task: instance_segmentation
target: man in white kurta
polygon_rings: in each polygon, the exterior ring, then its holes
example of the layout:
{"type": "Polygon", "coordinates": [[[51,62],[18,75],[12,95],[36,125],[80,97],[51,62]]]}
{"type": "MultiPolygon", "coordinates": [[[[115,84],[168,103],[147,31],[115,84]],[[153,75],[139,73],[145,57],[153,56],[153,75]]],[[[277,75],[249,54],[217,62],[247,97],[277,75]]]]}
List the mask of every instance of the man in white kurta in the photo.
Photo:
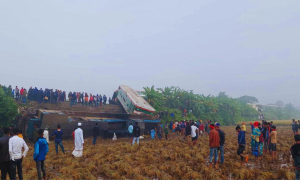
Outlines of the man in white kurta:
{"type": "Polygon", "coordinates": [[[81,123],[78,123],[78,128],[76,129],[74,135],[75,133],[75,149],[72,153],[73,156],[76,157],[82,157],[83,151],[83,146],[84,142],[83,135],[83,130],[81,128],[81,123]]]}
{"type": "Polygon", "coordinates": [[[49,133],[48,128],[45,128],[43,137],[45,138],[48,144],[49,144],[49,133]]]}

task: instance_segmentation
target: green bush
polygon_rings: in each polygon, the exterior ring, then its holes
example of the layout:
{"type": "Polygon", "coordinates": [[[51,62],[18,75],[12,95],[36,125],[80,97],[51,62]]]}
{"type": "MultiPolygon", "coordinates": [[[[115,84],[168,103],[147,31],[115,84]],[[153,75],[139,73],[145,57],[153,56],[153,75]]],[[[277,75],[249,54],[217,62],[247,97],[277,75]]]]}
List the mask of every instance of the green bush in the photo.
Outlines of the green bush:
{"type": "Polygon", "coordinates": [[[4,92],[2,88],[0,88],[0,128],[7,126],[5,127],[7,127],[12,125],[14,120],[18,114],[18,107],[14,100],[14,99],[4,92]]]}

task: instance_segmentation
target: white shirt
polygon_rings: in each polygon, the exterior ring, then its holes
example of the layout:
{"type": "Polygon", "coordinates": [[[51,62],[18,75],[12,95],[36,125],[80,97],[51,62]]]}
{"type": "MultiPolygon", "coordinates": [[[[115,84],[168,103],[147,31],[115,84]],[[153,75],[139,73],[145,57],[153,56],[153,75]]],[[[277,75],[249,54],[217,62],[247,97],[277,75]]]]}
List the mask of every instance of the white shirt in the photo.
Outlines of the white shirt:
{"type": "Polygon", "coordinates": [[[23,155],[23,157],[25,157],[29,149],[27,145],[24,140],[16,135],[14,136],[13,137],[9,139],[9,149],[10,159],[14,161],[16,159],[21,159],[23,155]],[[24,151],[22,155],[22,149],[24,146],[24,151]]]}
{"type": "Polygon", "coordinates": [[[192,125],[191,128],[191,135],[192,139],[194,137],[196,137],[196,130],[198,130],[198,128],[196,126],[192,125]]]}
{"type": "Polygon", "coordinates": [[[43,136],[46,140],[48,144],[49,142],[49,134],[48,130],[44,130],[44,136],[43,136]]]}
{"type": "Polygon", "coordinates": [[[83,137],[83,130],[80,128],[78,128],[76,129],[74,135],[75,133],[75,150],[77,150],[82,151],[83,149],[84,138],[83,137]]]}

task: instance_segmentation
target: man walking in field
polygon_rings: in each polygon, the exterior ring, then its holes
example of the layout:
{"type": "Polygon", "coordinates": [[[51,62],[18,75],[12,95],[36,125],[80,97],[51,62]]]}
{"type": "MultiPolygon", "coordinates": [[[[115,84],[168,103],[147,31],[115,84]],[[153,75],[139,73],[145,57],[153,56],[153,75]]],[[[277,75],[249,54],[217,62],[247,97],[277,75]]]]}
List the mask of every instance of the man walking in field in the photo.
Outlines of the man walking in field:
{"type": "Polygon", "coordinates": [[[138,145],[139,145],[140,130],[140,127],[138,126],[138,122],[135,122],[135,125],[133,127],[133,136],[134,136],[132,144],[133,146],[135,143],[136,140],[138,145]]]}
{"type": "Polygon", "coordinates": [[[277,141],[277,135],[276,126],[272,126],[271,130],[272,128],[272,130],[270,134],[270,144],[271,142],[270,147],[270,154],[271,152],[273,163],[275,159],[276,159],[277,155],[276,145],[277,141]]]}
{"type": "Polygon", "coordinates": [[[46,127],[44,131],[44,136],[43,136],[46,140],[49,145],[49,134],[48,127],[46,127]]]}
{"type": "Polygon", "coordinates": [[[294,127],[295,121],[295,120],[294,118],[292,121],[292,130],[295,136],[294,128],[295,129],[294,127]]]}
{"type": "Polygon", "coordinates": [[[52,137],[55,136],[55,143],[56,155],[58,155],[58,145],[60,146],[63,153],[65,154],[64,147],[62,143],[63,130],[62,132],[61,127],[60,125],[57,125],[57,130],[52,133],[51,135],[52,137]]]}
{"type": "Polygon", "coordinates": [[[164,128],[165,139],[168,140],[168,129],[166,125],[164,128]]]}
{"type": "Polygon", "coordinates": [[[133,126],[131,122],[128,128],[129,135],[130,141],[130,145],[132,143],[133,139],[133,126]]]}
{"type": "Polygon", "coordinates": [[[194,147],[196,145],[198,136],[197,137],[197,132],[199,134],[198,132],[198,128],[196,127],[194,122],[192,122],[192,126],[190,127],[191,129],[191,139],[194,147]]]}
{"type": "Polygon", "coordinates": [[[11,179],[16,179],[16,168],[18,171],[18,176],[20,180],[24,179],[23,178],[22,167],[22,163],[23,159],[26,155],[28,151],[29,150],[27,145],[23,139],[18,137],[19,130],[20,129],[16,128],[14,129],[13,130],[13,137],[9,139],[9,151],[11,162],[10,160],[11,175],[11,179]],[[24,149],[24,151],[22,154],[22,149],[24,149]]]}
{"type": "Polygon", "coordinates": [[[220,141],[220,146],[218,150],[220,151],[221,163],[222,164],[224,164],[224,149],[225,137],[225,133],[220,129],[220,125],[218,122],[215,126],[216,131],[220,132],[219,133],[220,141]]]}
{"type": "Polygon", "coordinates": [[[97,138],[99,135],[99,128],[98,123],[96,123],[93,129],[93,139],[94,137],[93,141],[93,145],[95,146],[97,138]]]}
{"type": "Polygon", "coordinates": [[[298,134],[299,125],[298,124],[296,120],[294,123],[294,129],[293,130],[294,134],[298,134]]]}
{"type": "Polygon", "coordinates": [[[41,129],[38,132],[39,138],[37,142],[35,144],[34,154],[33,158],[36,163],[36,166],[38,175],[38,179],[41,180],[42,178],[41,171],[43,174],[43,179],[45,180],[46,178],[46,174],[45,165],[44,160],[45,162],[46,154],[47,154],[49,150],[47,141],[46,140],[43,136],[44,136],[44,131],[45,130],[41,129]]]}
{"type": "Polygon", "coordinates": [[[186,125],[185,121],[182,121],[181,124],[180,129],[181,127],[181,135],[184,136],[185,136],[185,131],[186,125]]]}
{"type": "Polygon", "coordinates": [[[238,148],[237,153],[241,158],[241,165],[243,165],[243,161],[245,157],[245,162],[248,163],[249,156],[248,155],[244,155],[243,152],[245,149],[246,144],[245,137],[245,131],[242,131],[240,126],[239,125],[236,128],[237,133],[238,131],[238,143],[239,147],[238,148]]]}
{"type": "Polygon", "coordinates": [[[158,124],[157,131],[158,139],[161,140],[163,133],[162,125],[160,121],[158,124]]]}
{"type": "Polygon", "coordinates": [[[204,129],[204,123],[203,125],[202,120],[200,120],[199,125],[199,136],[201,134],[202,137],[203,135],[204,132],[205,134],[204,129]]]}
{"type": "Polygon", "coordinates": [[[185,140],[186,140],[188,145],[190,146],[192,141],[191,134],[191,126],[188,121],[185,126],[185,132],[184,130],[185,134],[185,140]]]}
{"type": "Polygon", "coordinates": [[[210,158],[209,156],[210,163],[209,167],[212,168],[212,159],[214,155],[214,157],[215,168],[218,168],[218,149],[220,146],[220,139],[218,131],[215,130],[215,128],[214,124],[210,124],[210,128],[211,130],[209,136],[209,140],[210,154],[210,158]]]}
{"type": "Polygon", "coordinates": [[[75,149],[72,153],[73,156],[76,157],[82,157],[83,151],[84,138],[83,137],[83,130],[81,129],[81,125],[83,124],[79,123],[78,122],[78,127],[75,131],[74,133],[75,137],[75,149]]]}

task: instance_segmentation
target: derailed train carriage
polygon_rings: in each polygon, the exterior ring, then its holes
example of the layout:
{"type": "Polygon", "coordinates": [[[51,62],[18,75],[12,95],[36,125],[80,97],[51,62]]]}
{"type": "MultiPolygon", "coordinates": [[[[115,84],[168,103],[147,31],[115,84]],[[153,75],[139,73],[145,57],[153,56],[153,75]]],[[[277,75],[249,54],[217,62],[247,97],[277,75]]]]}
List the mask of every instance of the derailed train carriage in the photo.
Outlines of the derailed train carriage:
{"type": "Polygon", "coordinates": [[[22,128],[25,133],[26,131],[26,137],[32,140],[34,127],[35,123],[39,128],[45,129],[47,127],[51,135],[56,129],[57,125],[61,125],[61,127],[64,133],[64,137],[68,138],[72,137],[72,133],[77,127],[77,123],[81,122],[85,137],[92,136],[92,130],[96,122],[98,122],[100,130],[100,136],[103,136],[105,138],[112,138],[115,132],[118,137],[124,137],[128,136],[128,126],[132,123],[138,122],[141,129],[141,134],[150,134],[151,129],[156,128],[159,120],[155,120],[155,115],[154,117],[155,110],[149,103],[134,90],[128,86],[124,85],[120,85],[118,89],[113,96],[113,103],[121,105],[126,113],[122,114],[99,113],[91,112],[66,111],[46,110],[37,110],[36,114],[32,113],[25,118],[26,120],[22,122],[22,128]]]}
{"type": "Polygon", "coordinates": [[[28,140],[32,140],[33,137],[34,125],[37,125],[37,127],[43,129],[48,128],[49,134],[51,134],[57,129],[57,125],[61,125],[61,129],[65,132],[63,137],[68,139],[72,137],[72,132],[76,129],[79,122],[82,124],[82,128],[84,133],[84,137],[92,136],[92,130],[96,123],[100,124],[99,125],[100,131],[100,135],[104,138],[112,138],[115,132],[118,137],[128,137],[128,126],[132,123],[138,122],[141,129],[141,134],[149,134],[151,129],[157,126],[158,120],[147,119],[152,116],[145,116],[146,120],[140,115],[116,114],[91,113],[81,112],[73,112],[69,114],[68,112],[49,110],[38,110],[37,115],[32,115],[26,118],[26,125],[24,128],[26,135],[25,135],[28,140]],[[84,115],[86,116],[79,116],[84,115]]]}

